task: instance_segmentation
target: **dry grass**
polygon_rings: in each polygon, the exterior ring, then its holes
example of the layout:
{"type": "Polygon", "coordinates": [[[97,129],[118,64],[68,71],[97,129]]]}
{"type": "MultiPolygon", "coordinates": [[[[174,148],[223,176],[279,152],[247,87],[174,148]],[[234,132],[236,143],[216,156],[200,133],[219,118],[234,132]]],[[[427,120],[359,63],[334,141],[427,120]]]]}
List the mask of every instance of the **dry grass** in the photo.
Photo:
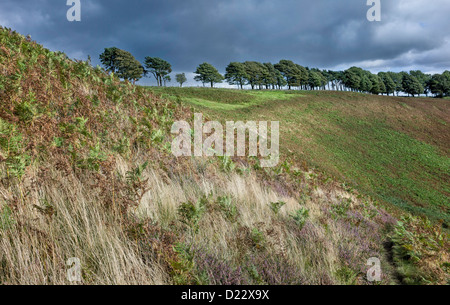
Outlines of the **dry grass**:
{"type": "MultiPolygon", "coordinates": [[[[46,181],[31,188],[21,184],[15,191],[1,187],[0,192],[5,196],[14,196],[27,190],[31,191],[27,196],[19,199],[10,218],[10,226],[5,230],[0,231],[0,263],[0,281],[4,284],[69,284],[66,274],[69,267],[65,264],[70,257],[80,258],[82,266],[84,284],[163,284],[168,282],[167,277],[157,263],[146,261],[141,255],[136,244],[126,236],[121,219],[120,211],[104,207],[97,197],[91,192],[86,183],[72,176],[65,176],[55,170],[51,175],[54,180],[46,181]]],[[[5,206],[5,201],[0,200],[1,208],[5,206]]]]}
{"type": "MultiPolygon", "coordinates": [[[[364,270],[368,257],[362,257],[368,253],[358,253],[357,247],[366,246],[379,255],[384,255],[381,233],[385,225],[394,222],[393,218],[377,219],[385,212],[347,192],[334,186],[317,187],[308,199],[301,201],[293,195],[283,195],[261,182],[255,173],[243,174],[215,172],[213,176],[214,167],[208,170],[209,176],[200,175],[196,177],[182,175],[168,180],[163,179],[154,169],[146,173],[149,183],[149,191],[143,198],[135,213],[142,219],[150,218],[164,228],[177,227],[177,231],[184,228],[180,224],[180,216],[177,212],[182,202],[198,202],[203,198],[207,198],[207,212],[202,216],[198,230],[188,230],[184,231],[184,242],[196,248],[200,248],[219,255],[222,260],[238,265],[244,257],[253,255],[254,249],[248,233],[256,229],[264,235],[264,251],[275,257],[281,257],[301,271],[305,282],[313,284],[348,283],[336,274],[343,262],[340,256],[340,247],[346,243],[356,255],[361,254],[359,269],[364,270]],[[374,219],[367,222],[373,225],[374,232],[368,232],[367,236],[360,236],[361,240],[355,240],[354,232],[330,217],[329,210],[338,205],[344,200],[352,202],[345,216],[352,211],[370,211],[375,213],[374,219]],[[218,202],[225,195],[237,209],[237,216],[234,222],[229,220],[220,209],[218,202]],[[291,217],[300,207],[309,211],[309,217],[304,228],[297,228],[291,217]],[[285,204],[277,215],[270,207],[272,202],[284,202],[285,204]],[[374,236],[379,237],[378,245],[358,245],[357,242],[369,243],[374,236]]],[[[355,282],[363,283],[365,275],[362,271],[355,282]]],[[[385,281],[389,282],[391,270],[387,267],[385,281]]],[[[194,159],[194,163],[203,162],[194,159]]]]}
{"type": "MultiPolygon", "coordinates": [[[[247,258],[256,255],[265,255],[282,258],[284,263],[295,267],[302,276],[303,283],[317,284],[348,283],[336,273],[344,263],[339,256],[339,246],[354,237],[333,222],[327,211],[345,197],[354,196],[334,187],[316,189],[308,199],[301,202],[294,196],[282,195],[261,182],[253,171],[244,175],[214,170],[215,166],[204,160],[191,160],[189,166],[206,168],[205,173],[194,176],[178,173],[170,178],[157,167],[147,169],[143,175],[148,191],[137,206],[124,215],[119,206],[105,206],[100,195],[89,187],[92,177],[85,175],[83,179],[54,170],[48,173],[47,180],[33,183],[38,176],[30,169],[26,180],[9,188],[2,185],[0,189],[0,205],[4,207],[15,200],[6,230],[0,230],[1,260],[0,279],[3,284],[68,284],[66,263],[69,258],[76,257],[82,261],[83,284],[173,284],[171,261],[167,256],[162,258],[140,246],[142,241],[129,235],[130,219],[138,219],[139,223],[149,221],[165,231],[174,233],[181,242],[219,256],[221,260],[239,267],[247,258]],[[208,201],[206,212],[201,216],[197,232],[185,226],[178,211],[183,202],[196,202],[206,197],[208,201]],[[217,200],[223,196],[228,196],[237,209],[236,220],[229,220],[219,206],[217,200]],[[301,207],[306,208],[310,215],[304,228],[298,228],[289,216],[301,207]],[[277,215],[270,207],[270,203],[281,201],[286,203],[277,215]],[[253,240],[252,233],[255,229],[262,234],[263,240],[259,245],[253,240]]],[[[134,165],[119,156],[114,167],[117,172],[125,175],[134,165]]],[[[368,207],[365,203],[353,197],[351,209],[356,211],[368,207]]],[[[150,240],[147,236],[143,244],[148,244],[150,240]]],[[[364,283],[362,273],[359,283],[364,283]]]]}

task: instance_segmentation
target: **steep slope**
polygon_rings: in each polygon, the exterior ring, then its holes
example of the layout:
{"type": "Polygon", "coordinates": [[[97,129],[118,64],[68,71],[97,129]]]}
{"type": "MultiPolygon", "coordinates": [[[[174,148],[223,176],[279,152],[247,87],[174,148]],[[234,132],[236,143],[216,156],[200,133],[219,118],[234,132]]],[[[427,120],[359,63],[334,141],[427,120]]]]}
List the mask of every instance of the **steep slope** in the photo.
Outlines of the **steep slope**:
{"type": "MultiPolygon", "coordinates": [[[[170,128],[174,120],[191,120],[192,112],[177,101],[156,96],[148,90],[125,83],[86,62],[69,60],[64,54],[52,52],[8,29],[0,30],[0,284],[68,284],[66,263],[71,257],[80,259],[83,284],[367,284],[367,260],[374,256],[382,261],[382,283],[398,282],[395,266],[401,266],[390,258],[386,243],[393,240],[398,253],[408,245],[402,238],[418,220],[413,218],[401,225],[385,210],[369,199],[294,162],[286,162],[270,171],[260,169],[256,160],[232,159],[174,158],[170,152],[170,128]],[[392,235],[393,226],[401,233],[392,235]]],[[[446,244],[433,249],[421,248],[426,256],[420,263],[408,266],[411,280],[428,280],[444,284],[447,276],[440,265],[446,244]]],[[[443,235],[430,225],[423,234],[440,243],[443,235]]]]}
{"type": "Polygon", "coordinates": [[[450,157],[450,101],[439,99],[392,97],[369,95],[347,92],[265,91],[207,90],[200,88],[164,88],[151,90],[174,96],[219,120],[276,120],[281,122],[281,145],[284,155],[296,160],[305,161],[311,166],[338,178],[355,188],[378,199],[419,215],[423,214],[436,221],[443,221],[445,228],[450,224],[450,157]]]}
{"type": "MultiPolygon", "coordinates": [[[[280,120],[281,128],[280,142],[283,156],[292,162],[303,164],[303,168],[313,168],[344,183],[348,190],[356,189],[378,201],[384,206],[395,207],[401,216],[406,210],[421,218],[406,221],[408,229],[414,232],[406,238],[402,228],[395,233],[403,237],[400,242],[409,254],[405,254],[400,247],[395,247],[396,256],[404,257],[408,263],[411,257],[420,262],[427,256],[417,241],[423,239],[423,245],[430,244],[428,239],[444,230],[448,231],[449,217],[450,169],[449,146],[450,103],[442,99],[377,96],[348,92],[304,91],[250,91],[196,88],[149,88],[154,92],[183,102],[222,122],[229,120],[280,120]],[[423,230],[418,227],[429,227],[427,217],[435,223],[436,229],[423,230]]],[[[448,254],[438,257],[436,262],[422,264],[440,265],[443,270],[447,270],[448,254]]],[[[402,267],[401,273],[411,274],[415,272],[402,267]]],[[[448,241],[448,233],[443,235],[448,241]]],[[[401,258],[398,265],[403,265],[401,258]]],[[[434,253],[433,247],[428,247],[434,253]]]]}

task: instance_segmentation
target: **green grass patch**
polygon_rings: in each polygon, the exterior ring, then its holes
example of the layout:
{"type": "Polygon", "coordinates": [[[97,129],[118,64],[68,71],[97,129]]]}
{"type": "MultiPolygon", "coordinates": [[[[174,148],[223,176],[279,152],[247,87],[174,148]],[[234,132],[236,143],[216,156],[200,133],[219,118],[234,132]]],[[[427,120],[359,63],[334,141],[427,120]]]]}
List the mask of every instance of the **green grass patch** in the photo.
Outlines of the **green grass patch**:
{"type": "Polygon", "coordinates": [[[448,195],[450,191],[448,180],[450,173],[450,159],[441,155],[435,147],[414,139],[407,135],[394,130],[382,122],[375,120],[362,121],[354,118],[345,118],[336,114],[328,114],[327,119],[331,124],[336,126],[335,130],[343,131],[338,134],[326,130],[322,130],[314,135],[314,140],[317,144],[325,149],[328,161],[326,167],[334,167],[345,177],[350,177],[359,188],[386,201],[411,212],[424,214],[433,219],[438,220],[450,221],[448,195]]]}
{"type": "Polygon", "coordinates": [[[276,101],[289,100],[297,97],[302,96],[301,92],[294,92],[271,90],[261,90],[257,91],[239,90],[212,88],[196,88],[158,87],[148,87],[155,93],[160,94],[166,97],[180,99],[184,102],[196,107],[212,109],[219,111],[228,111],[239,110],[272,101],[276,101]]]}
{"type": "Polygon", "coordinates": [[[255,120],[280,121],[281,127],[280,143],[283,155],[299,160],[304,160],[310,165],[351,185],[360,191],[377,199],[391,204],[413,213],[425,215],[435,220],[443,220],[448,225],[450,221],[450,205],[449,201],[450,187],[450,161],[445,152],[449,141],[442,137],[442,127],[448,125],[447,114],[450,106],[446,100],[429,99],[429,104],[423,104],[423,99],[384,97],[347,92],[271,91],[256,91],[199,88],[151,88],[156,92],[168,94],[177,97],[190,104],[209,117],[223,122],[227,120],[242,121],[255,120]],[[438,146],[431,141],[423,142],[435,136],[438,146]],[[433,126],[441,126],[438,130],[433,126]]]}

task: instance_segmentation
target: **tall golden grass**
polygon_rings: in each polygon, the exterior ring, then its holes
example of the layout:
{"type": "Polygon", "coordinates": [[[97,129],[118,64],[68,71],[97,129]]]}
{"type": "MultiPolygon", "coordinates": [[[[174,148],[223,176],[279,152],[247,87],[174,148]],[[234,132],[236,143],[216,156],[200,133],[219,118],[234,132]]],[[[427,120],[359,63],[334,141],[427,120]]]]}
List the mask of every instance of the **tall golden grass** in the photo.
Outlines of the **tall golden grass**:
{"type": "MultiPolygon", "coordinates": [[[[28,172],[27,178],[13,186],[0,185],[0,207],[4,207],[15,198],[16,204],[0,232],[0,282],[7,284],[172,284],[171,272],[159,258],[143,254],[138,242],[127,234],[127,219],[149,220],[165,230],[175,232],[182,242],[216,253],[225,261],[239,264],[243,257],[251,254],[254,249],[248,242],[248,232],[254,228],[263,233],[265,251],[274,257],[282,257],[303,274],[305,283],[315,284],[346,283],[337,273],[342,264],[339,254],[339,247],[353,238],[351,234],[335,224],[326,211],[347,197],[351,202],[351,210],[357,211],[375,207],[338,188],[317,187],[311,196],[301,202],[291,195],[282,195],[259,179],[254,172],[243,174],[222,172],[206,160],[193,159],[189,162],[194,167],[205,167],[206,171],[194,177],[187,172],[180,172],[170,178],[157,167],[149,168],[143,174],[147,191],[136,207],[132,208],[124,215],[119,205],[106,206],[97,192],[92,191],[90,175],[85,175],[84,179],[53,169],[47,176],[52,178],[36,184],[33,171],[28,172]],[[199,223],[198,231],[191,230],[182,224],[178,210],[181,204],[189,201],[196,202],[206,196],[211,204],[199,223]],[[237,221],[229,221],[217,206],[217,198],[228,195],[237,209],[237,221]],[[83,283],[70,283],[66,275],[70,267],[66,263],[72,256],[81,260],[83,283]],[[305,228],[300,231],[290,220],[290,215],[302,207],[308,209],[310,217],[305,228]],[[271,202],[286,202],[278,215],[270,208],[271,202]]],[[[114,169],[124,177],[134,165],[118,156],[114,169]]]]}

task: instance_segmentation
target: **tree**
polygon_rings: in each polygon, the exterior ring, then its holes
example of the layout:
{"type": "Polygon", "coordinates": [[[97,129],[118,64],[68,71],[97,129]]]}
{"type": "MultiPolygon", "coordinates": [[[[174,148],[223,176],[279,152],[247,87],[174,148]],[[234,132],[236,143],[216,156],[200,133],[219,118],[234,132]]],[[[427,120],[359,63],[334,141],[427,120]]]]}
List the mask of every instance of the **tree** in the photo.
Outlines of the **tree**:
{"type": "Polygon", "coordinates": [[[342,89],[344,82],[344,72],[342,71],[333,71],[329,70],[328,72],[329,78],[330,83],[331,81],[332,90],[342,90],[343,88],[342,89]]]}
{"type": "Polygon", "coordinates": [[[236,85],[243,89],[243,87],[246,83],[246,81],[248,78],[244,64],[237,62],[232,62],[227,66],[226,71],[225,78],[230,85],[236,85]]]}
{"type": "Polygon", "coordinates": [[[447,71],[444,71],[442,75],[445,77],[445,82],[443,88],[444,86],[444,93],[446,96],[450,96],[450,71],[446,70],[447,71]]]}
{"type": "Polygon", "coordinates": [[[325,84],[324,89],[328,88],[329,91],[334,80],[334,76],[333,71],[325,70],[321,70],[323,71],[320,71],[323,76],[325,80],[325,84]]]}
{"type": "Polygon", "coordinates": [[[447,71],[442,74],[435,74],[429,79],[427,83],[427,87],[431,92],[433,94],[437,97],[442,97],[445,95],[450,95],[450,72],[448,71],[447,71]]]}
{"type": "Polygon", "coordinates": [[[412,70],[411,72],[410,70],[410,75],[414,76],[419,82],[424,90],[423,94],[428,95],[429,91],[427,87],[427,84],[429,80],[431,77],[431,75],[425,74],[422,71],[418,70],[412,70]]]}
{"type": "Polygon", "coordinates": [[[389,96],[391,93],[394,94],[396,88],[396,84],[395,83],[392,79],[389,73],[384,72],[380,72],[378,75],[383,83],[384,83],[384,88],[386,89],[382,92],[385,93],[389,96]]]}
{"type": "Polygon", "coordinates": [[[386,92],[386,87],[383,81],[380,77],[376,75],[377,79],[378,77],[380,89],[378,93],[377,94],[386,92]]]}
{"type": "Polygon", "coordinates": [[[346,87],[351,89],[355,91],[357,90],[360,91],[363,86],[362,85],[363,70],[360,68],[356,67],[352,67],[344,71],[344,83],[346,87]]]}
{"type": "Polygon", "coordinates": [[[267,68],[262,64],[258,62],[252,61],[247,61],[242,65],[244,65],[247,77],[248,84],[250,84],[253,90],[257,85],[261,90],[261,87],[264,83],[264,79],[267,77],[268,73],[267,68]]]}
{"type": "Polygon", "coordinates": [[[287,82],[281,73],[281,72],[277,70],[277,80],[276,84],[279,90],[280,89],[281,89],[287,85],[287,82]]]}
{"type": "Polygon", "coordinates": [[[115,73],[116,73],[119,67],[119,64],[117,60],[117,52],[119,49],[115,47],[110,47],[112,48],[105,48],[104,52],[99,56],[102,64],[108,72],[115,73]]]}
{"type": "Polygon", "coordinates": [[[206,62],[198,66],[195,72],[198,75],[193,78],[197,81],[199,81],[204,84],[209,83],[211,84],[211,88],[213,88],[215,83],[221,83],[224,79],[224,78],[218,71],[215,67],[210,64],[206,62]]]}
{"type": "Polygon", "coordinates": [[[371,83],[371,87],[369,91],[371,93],[377,95],[386,91],[386,88],[383,82],[379,76],[368,72],[369,74],[369,79],[371,83]]]}
{"type": "Polygon", "coordinates": [[[133,85],[137,79],[138,80],[143,77],[145,72],[144,68],[138,60],[130,53],[126,51],[118,49],[117,53],[118,69],[117,75],[121,78],[126,80],[133,81],[133,85]]]}
{"type": "Polygon", "coordinates": [[[115,73],[120,78],[126,80],[133,81],[133,83],[141,78],[145,72],[143,67],[139,61],[130,53],[126,51],[114,47],[112,48],[106,48],[104,52],[100,56],[100,60],[107,70],[109,72],[115,73]]]}
{"type": "Polygon", "coordinates": [[[292,61],[286,60],[280,60],[279,64],[275,64],[275,67],[283,76],[290,91],[293,84],[293,79],[295,76],[295,69],[296,69],[295,65],[292,61]]]}
{"type": "Polygon", "coordinates": [[[415,95],[420,95],[423,91],[424,93],[424,89],[421,84],[416,77],[413,76],[405,72],[402,72],[402,85],[403,89],[407,94],[411,94],[414,98],[415,95]]]}
{"type": "Polygon", "coordinates": [[[308,81],[309,76],[307,71],[304,67],[300,66],[289,60],[281,60],[275,67],[284,77],[289,88],[290,91],[293,86],[300,86],[308,81]]]}
{"type": "Polygon", "coordinates": [[[281,72],[277,70],[272,63],[264,63],[263,65],[265,66],[267,73],[265,76],[264,80],[264,84],[266,87],[266,89],[271,89],[269,88],[275,89],[278,83],[278,79],[281,77],[282,78],[281,72]]]}
{"type": "Polygon", "coordinates": [[[359,87],[355,88],[353,88],[362,92],[370,92],[372,88],[372,82],[370,78],[370,74],[368,73],[364,73],[367,71],[363,71],[362,75],[361,76],[360,75],[361,79],[359,87]]]}
{"type": "Polygon", "coordinates": [[[157,81],[158,86],[162,86],[163,84],[164,77],[168,75],[172,72],[171,64],[168,62],[160,58],[156,57],[146,57],[145,60],[145,64],[147,71],[148,72],[152,73],[155,78],[157,81]]]}
{"type": "Polygon", "coordinates": [[[401,73],[389,72],[387,72],[387,73],[391,78],[395,84],[395,91],[397,94],[398,97],[399,93],[399,92],[403,91],[403,86],[402,81],[403,83],[403,77],[401,73]]]}
{"type": "Polygon", "coordinates": [[[185,73],[180,73],[182,74],[176,74],[176,80],[180,85],[181,88],[186,81],[187,83],[187,77],[186,79],[185,73]]]}
{"type": "MultiPolygon", "coordinates": [[[[294,78],[294,80],[295,86],[306,88],[307,83],[309,79],[309,75],[310,71],[306,68],[300,65],[296,64],[295,64],[297,72],[297,73],[294,78]]],[[[315,69],[313,70],[317,73],[321,80],[321,84],[320,87],[324,86],[326,82],[326,80],[323,76],[319,69],[315,69]]]]}
{"type": "Polygon", "coordinates": [[[444,95],[444,87],[442,86],[445,82],[445,77],[441,74],[434,74],[431,78],[427,83],[427,87],[430,91],[433,94],[437,97],[443,97],[444,95]]]}
{"type": "MultiPolygon", "coordinates": [[[[321,72],[324,72],[316,68],[310,70],[304,69],[306,70],[308,77],[307,81],[303,81],[302,79],[303,77],[300,78],[300,85],[304,87],[304,83],[308,83],[308,84],[311,88],[311,84],[314,83],[315,87],[311,89],[315,90],[315,88],[318,88],[318,90],[325,89],[325,87],[328,81],[327,77],[321,72]],[[311,79],[316,80],[312,82],[311,83],[311,79]],[[313,78],[310,74],[314,74],[313,78]]],[[[300,66],[299,66],[300,71],[304,67],[300,66]]]]}
{"type": "Polygon", "coordinates": [[[163,77],[164,85],[165,88],[166,86],[166,84],[171,82],[172,79],[171,78],[169,75],[167,75],[163,77]]]}
{"type": "Polygon", "coordinates": [[[313,90],[315,90],[316,87],[322,87],[324,83],[324,79],[322,74],[318,71],[312,70],[310,72],[309,70],[308,86],[313,90]]]}

